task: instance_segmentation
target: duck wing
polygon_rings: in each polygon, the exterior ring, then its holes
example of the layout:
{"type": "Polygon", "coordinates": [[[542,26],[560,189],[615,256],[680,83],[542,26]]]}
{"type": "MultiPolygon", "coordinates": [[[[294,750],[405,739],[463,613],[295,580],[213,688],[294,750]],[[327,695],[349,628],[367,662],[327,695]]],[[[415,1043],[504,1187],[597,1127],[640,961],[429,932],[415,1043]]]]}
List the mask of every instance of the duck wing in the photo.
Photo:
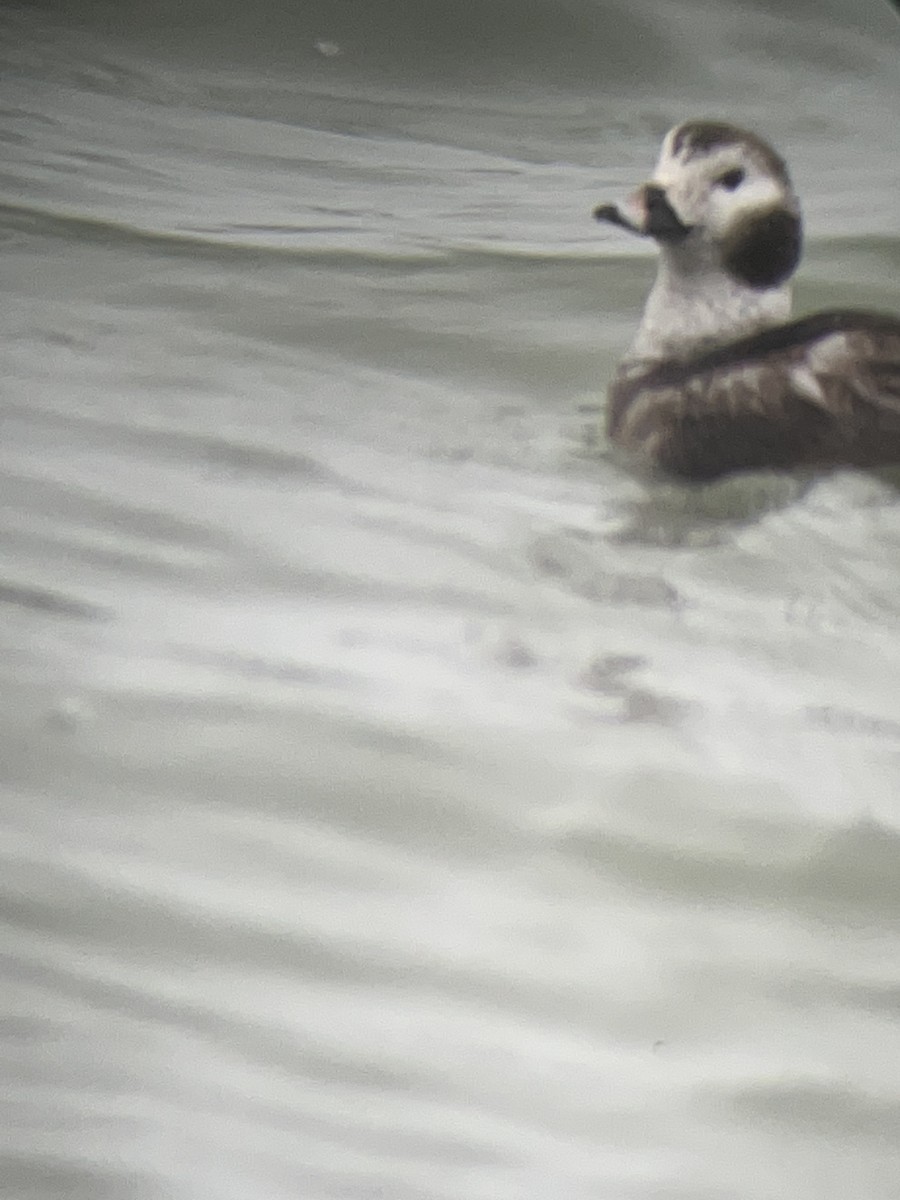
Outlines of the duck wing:
{"type": "Polygon", "coordinates": [[[672,359],[652,364],[624,364],[610,388],[607,429],[612,440],[655,469],[699,482],[737,471],[768,468],[855,466],[866,467],[900,464],[900,318],[879,313],[849,310],[821,313],[740,339],[688,359],[672,359]]]}

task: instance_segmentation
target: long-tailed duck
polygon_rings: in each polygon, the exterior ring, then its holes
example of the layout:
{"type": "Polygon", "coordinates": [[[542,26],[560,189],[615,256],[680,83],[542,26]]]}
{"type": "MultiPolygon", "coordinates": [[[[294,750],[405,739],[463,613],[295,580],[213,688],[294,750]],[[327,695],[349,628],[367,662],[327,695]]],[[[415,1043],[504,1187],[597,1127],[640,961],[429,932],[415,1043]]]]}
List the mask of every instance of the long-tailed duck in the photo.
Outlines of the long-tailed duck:
{"type": "Polygon", "coordinates": [[[784,160],[759,136],[725,123],[694,120],[667,133],[654,175],[621,206],[605,204],[595,210],[595,217],[656,240],[661,250],[658,272],[635,340],[609,387],[608,436],[646,466],[699,482],[749,469],[900,464],[900,318],[865,310],[828,311],[791,321],[791,279],[801,255],[802,229],[799,205],[784,160]]]}

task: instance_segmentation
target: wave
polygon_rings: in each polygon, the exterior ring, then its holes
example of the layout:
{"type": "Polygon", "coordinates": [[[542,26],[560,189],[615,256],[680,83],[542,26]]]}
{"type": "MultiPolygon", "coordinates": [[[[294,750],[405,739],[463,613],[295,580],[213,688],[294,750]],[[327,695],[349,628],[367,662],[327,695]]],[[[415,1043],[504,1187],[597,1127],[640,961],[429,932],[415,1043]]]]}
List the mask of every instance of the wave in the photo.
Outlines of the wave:
{"type": "Polygon", "coordinates": [[[881,41],[885,52],[896,51],[896,22],[886,5],[873,0],[847,5],[844,0],[794,0],[789,13],[773,0],[749,3],[718,0],[714,22],[703,0],[662,5],[656,0],[461,0],[449,6],[442,0],[308,0],[301,4],[270,0],[249,6],[241,0],[84,0],[78,5],[46,0],[30,10],[62,15],[97,33],[201,64],[261,62],[310,79],[365,74],[387,81],[551,84],[555,87],[591,85],[603,89],[640,88],[684,81],[700,69],[714,73],[733,50],[767,60],[812,55],[840,70],[864,70],[866,53],[881,41]],[[732,46],[718,44],[716,32],[725,21],[732,46]]]}

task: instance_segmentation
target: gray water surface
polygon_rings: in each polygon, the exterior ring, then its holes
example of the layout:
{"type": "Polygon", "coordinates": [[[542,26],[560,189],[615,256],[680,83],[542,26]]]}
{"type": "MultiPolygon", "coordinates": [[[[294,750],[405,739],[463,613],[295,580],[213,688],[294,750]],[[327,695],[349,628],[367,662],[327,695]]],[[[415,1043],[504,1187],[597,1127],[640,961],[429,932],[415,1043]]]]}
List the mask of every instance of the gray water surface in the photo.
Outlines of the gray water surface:
{"type": "Polygon", "coordinates": [[[650,250],[590,221],[591,208],[642,181],[666,127],[691,115],[725,116],[760,130],[788,156],[807,211],[808,251],[797,294],[800,311],[851,304],[898,311],[898,22],[887,4],[678,2],[419,5],[213,6],[194,3],[7,7],[0,18],[3,395],[0,404],[0,802],[2,806],[0,1196],[24,1200],[893,1200],[900,1197],[900,496],[895,479],[844,471],[812,480],[764,474],[694,490],[636,480],[609,455],[601,430],[604,383],[631,335],[654,268],[650,250]]]}

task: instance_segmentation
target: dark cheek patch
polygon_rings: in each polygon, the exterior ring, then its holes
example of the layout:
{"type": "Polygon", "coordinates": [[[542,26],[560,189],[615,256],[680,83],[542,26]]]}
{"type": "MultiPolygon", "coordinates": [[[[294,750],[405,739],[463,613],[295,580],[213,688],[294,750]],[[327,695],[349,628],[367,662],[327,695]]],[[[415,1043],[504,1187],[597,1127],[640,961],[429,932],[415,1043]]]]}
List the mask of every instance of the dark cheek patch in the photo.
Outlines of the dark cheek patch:
{"type": "Polygon", "coordinates": [[[766,290],[780,285],[794,272],[800,257],[802,242],[801,222],[798,216],[783,209],[774,209],[761,215],[749,217],[741,223],[723,244],[723,266],[734,278],[758,290],[766,290]]]}

